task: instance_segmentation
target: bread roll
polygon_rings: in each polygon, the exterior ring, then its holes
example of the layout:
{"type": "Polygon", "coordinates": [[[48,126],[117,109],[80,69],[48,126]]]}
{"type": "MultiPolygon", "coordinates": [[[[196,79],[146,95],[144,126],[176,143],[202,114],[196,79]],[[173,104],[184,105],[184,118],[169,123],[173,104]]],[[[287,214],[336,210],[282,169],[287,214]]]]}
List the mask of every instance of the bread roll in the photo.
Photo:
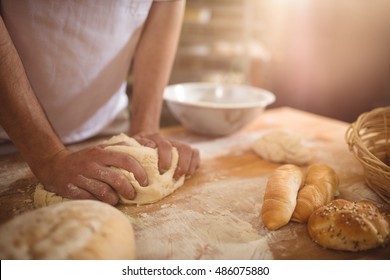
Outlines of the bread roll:
{"type": "Polygon", "coordinates": [[[389,224],[385,216],[387,214],[382,214],[375,205],[367,201],[353,202],[341,199],[337,199],[318,209],[310,216],[308,223],[308,233],[315,242],[324,247],[339,250],[354,251],[360,251],[370,249],[384,245],[389,241],[390,235],[390,229],[389,224]]]}
{"type": "Polygon", "coordinates": [[[294,221],[304,223],[308,220],[311,214],[317,209],[333,200],[335,196],[339,194],[338,190],[339,180],[335,171],[327,165],[318,163],[309,166],[303,187],[299,190],[297,198],[297,203],[291,220],[294,221]]]}
{"type": "Polygon", "coordinates": [[[128,218],[121,212],[115,208],[102,202],[83,200],[69,201],[24,213],[19,216],[0,226],[0,259],[20,259],[24,260],[33,259],[45,260],[50,259],[71,259],[75,260],[84,259],[135,259],[135,244],[132,226],[128,218]]]}
{"type": "Polygon", "coordinates": [[[288,223],[295,208],[297,193],[303,182],[303,175],[301,171],[297,166],[291,164],[287,164],[279,167],[271,174],[268,180],[265,191],[263,205],[261,211],[261,216],[266,227],[271,230],[275,230],[288,223]]]}

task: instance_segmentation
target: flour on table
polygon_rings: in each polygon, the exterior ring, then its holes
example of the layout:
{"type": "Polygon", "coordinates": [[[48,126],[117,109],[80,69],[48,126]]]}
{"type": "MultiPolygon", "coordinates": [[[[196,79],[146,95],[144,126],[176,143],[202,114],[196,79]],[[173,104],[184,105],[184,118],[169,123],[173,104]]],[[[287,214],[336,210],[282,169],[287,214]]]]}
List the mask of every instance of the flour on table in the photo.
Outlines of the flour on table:
{"type": "MultiPolygon", "coordinates": [[[[178,163],[179,156],[176,148],[172,148],[172,160],[170,168],[161,175],[158,168],[158,154],[157,150],[149,147],[143,146],[134,139],[129,137],[124,134],[120,134],[111,138],[103,144],[109,144],[105,149],[118,152],[125,153],[137,160],[145,170],[148,177],[149,186],[142,187],[135,178],[133,174],[123,169],[119,169],[130,181],[136,192],[136,197],[132,200],[126,199],[120,195],[120,202],[124,204],[138,204],[138,205],[156,202],[167,196],[183,185],[186,176],[182,176],[177,182],[173,177],[178,163]],[[117,144],[125,141],[126,145],[119,145],[117,144]]],[[[64,201],[64,198],[53,193],[46,191],[43,186],[39,184],[34,195],[34,202],[36,207],[41,207],[57,203],[64,201]]]]}
{"type": "Polygon", "coordinates": [[[190,144],[195,148],[199,149],[201,159],[204,160],[213,159],[217,157],[226,156],[239,155],[243,154],[252,143],[263,134],[256,132],[244,134],[233,134],[228,136],[205,141],[201,141],[196,143],[190,144]]]}
{"type": "Polygon", "coordinates": [[[300,165],[305,165],[310,161],[312,157],[309,149],[303,145],[300,137],[294,133],[281,130],[274,130],[269,132],[254,142],[253,147],[254,152],[265,160],[277,163],[288,163],[300,165]]]}
{"type": "Polygon", "coordinates": [[[273,254],[268,244],[267,232],[263,225],[259,216],[263,192],[267,180],[266,176],[246,179],[236,178],[215,182],[207,182],[187,191],[176,194],[176,199],[182,203],[176,203],[176,207],[160,207],[147,215],[142,214],[137,217],[138,221],[135,225],[137,247],[143,249],[138,251],[138,259],[145,259],[149,258],[156,259],[273,259],[273,254]]]}

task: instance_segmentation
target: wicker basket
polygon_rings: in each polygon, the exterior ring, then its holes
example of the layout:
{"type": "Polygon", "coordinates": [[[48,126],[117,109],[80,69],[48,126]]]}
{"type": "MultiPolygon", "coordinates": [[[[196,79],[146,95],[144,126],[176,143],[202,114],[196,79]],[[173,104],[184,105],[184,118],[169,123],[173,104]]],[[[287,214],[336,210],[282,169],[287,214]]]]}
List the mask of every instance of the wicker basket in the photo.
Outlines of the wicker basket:
{"type": "Polygon", "coordinates": [[[390,107],[382,107],[362,114],[358,118],[346,131],[345,138],[350,150],[361,163],[364,169],[366,182],[368,186],[380,196],[386,203],[390,204],[390,118],[390,107]]]}

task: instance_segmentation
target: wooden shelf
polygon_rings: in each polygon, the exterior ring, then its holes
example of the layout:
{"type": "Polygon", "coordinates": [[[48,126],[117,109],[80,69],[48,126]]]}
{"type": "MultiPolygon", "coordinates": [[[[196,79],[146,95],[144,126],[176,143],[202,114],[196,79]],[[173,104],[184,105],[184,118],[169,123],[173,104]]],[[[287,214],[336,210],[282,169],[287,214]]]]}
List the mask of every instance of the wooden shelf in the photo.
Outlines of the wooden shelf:
{"type": "Polygon", "coordinates": [[[219,77],[226,79],[232,78],[232,82],[246,83],[248,79],[248,72],[253,54],[251,46],[254,40],[254,35],[259,36],[263,28],[259,20],[254,21],[258,17],[256,8],[262,0],[257,1],[249,0],[192,0],[187,2],[186,12],[179,45],[176,58],[171,77],[171,83],[203,81],[214,81],[219,77]]]}

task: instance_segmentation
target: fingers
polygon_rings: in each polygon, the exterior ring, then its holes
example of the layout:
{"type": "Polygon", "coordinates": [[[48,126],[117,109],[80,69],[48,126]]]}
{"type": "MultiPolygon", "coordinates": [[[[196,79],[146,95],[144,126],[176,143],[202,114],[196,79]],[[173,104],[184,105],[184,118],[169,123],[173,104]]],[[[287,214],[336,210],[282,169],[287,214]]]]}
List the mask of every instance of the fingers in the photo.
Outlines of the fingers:
{"type": "Polygon", "coordinates": [[[152,135],[142,136],[143,135],[134,136],[134,140],[135,139],[142,145],[153,148],[157,148],[158,156],[158,167],[161,174],[165,172],[170,168],[172,159],[172,145],[170,141],[162,137],[158,134],[150,134],[152,135]]]}
{"type": "Polygon", "coordinates": [[[98,192],[93,192],[99,198],[108,195],[106,197],[114,195],[119,199],[118,195],[113,191],[113,189],[122,196],[127,199],[134,199],[135,195],[135,190],[126,176],[119,171],[109,167],[102,167],[97,170],[96,178],[95,179],[99,180],[104,183],[105,186],[101,185],[98,192]]]}
{"type": "Polygon", "coordinates": [[[161,174],[165,172],[170,168],[172,159],[172,146],[170,142],[165,140],[161,140],[156,143],[157,144],[158,158],[158,164],[159,170],[161,174]]]}
{"type": "MultiPolygon", "coordinates": [[[[125,153],[112,150],[105,149],[106,146],[97,146],[74,153],[70,153],[58,158],[54,165],[56,172],[52,173],[50,182],[54,182],[52,191],[67,198],[78,199],[97,199],[115,206],[119,202],[120,196],[130,200],[135,198],[136,194],[135,190],[127,176],[121,172],[118,168],[126,170],[134,175],[135,179],[139,182],[141,186],[148,186],[148,181],[147,174],[139,162],[134,158],[125,153]]],[[[171,167],[172,155],[172,147],[176,148],[179,154],[178,164],[174,174],[174,179],[178,180],[182,175],[189,177],[194,174],[199,165],[199,152],[188,145],[177,142],[167,140],[158,135],[154,135],[148,139],[144,138],[138,141],[144,144],[157,149],[159,160],[158,166],[161,173],[163,173],[171,167]]],[[[117,143],[117,145],[125,145],[125,143],[117,143]]]]}
{"type": "MultiPolygon", "coordinates": [[[[106,167],[112,166],[126,170],[132,173],[141,186],[148,186],[148,178],[146,173],[144,169],[139,162],[132,157],[126,154],[119,152],[114,151],[104,150],[104,154],[99,161],[102,166],[108,166],[106,167]]],[[[108,180],[107,176],[103,174],[104,180],[108,180]]],[[[115,184],[113,187],[117,185],[115,184]]]]}
{"type": "Polygon", "coordinates": [[[98,147],[105,148],[109,146],[129,146],[128,143],[125,142],[125,141],[121,141],[119,142],[107,144],[99,144],[98,147]]]}
{"type": "Polygon", "coordinates": [[[157,146],[155,142],[147,138],[139,136],[134,136],[133,138],[140,144],[144,146],[152,148],[156,148],[157,146]]]}
{"type": "Polygon", "coordinates": [[[98,180],[85,177],[81,175],[78,178],[77,183],[78,189],[82,189],[89,192],[91,194],[96,198],[99,200],[103,201],[112,205],[116,205],[119,201],[119,197],[118,195],[110,186],[103,182],[98,180]]]}
{"type": "Polygon", "coordinates": [[[103,201],[112,205],[116,205],[119,201],[119,194],[128,199],[134,199],[136,194],[134,188],[131,184],[128,178],[127,178],[121,173],[112,168],[106,167],[97,167],[93,170],[88,172],[89,177],[82,175],[77,176],[74,184],[70,183],[59,194],[66,198],[77,199],[97,199],[103,201]]]}
{"type": "MultiPolygon", "coordinates": [[[[119,202],[119,198],[118,194],[127,199],[134,199],[135,195],[136,195],[135,190],[130,181],[124,174],[112,167],[112,166],[126,170],[134,174],[135,179],[140,183],[140,185],[146,186],[148,183],[146,172],[135,159],[123,153],[113,151],[105,150],[103,146],[95,146],[88,153],[88,162],[84,165],[81,173],[79,173],[73,181],[75,186],[91,195],[96,199],[115,205],[119,202]]],[[[72,198],[79,198],[77,195],[71,194],[67,192],[72,198]]]]}
{"type": "Polygon", "coordinates": [[[181,144],[180,145],[176,145],[179,155],[178,165],[175,171],[174,178],[176,180],[177,180],[184,175],[187,177],[191,177],[195,172],[199,165],[200,158],[199,155],[199,151],[196,149],[192,149],[190,146],[181,144]]]}
{"type": "MultiPolygon", "coordinates": [[[[50,163],[48,163],[40,174],[39,179],[43,184],[47,190],[55,193],[66,198],[75,199],[97,199],[108,203],[114,205],[119,202],[119,195],[127,199],[134,199],[135,195],[135,191],[129,179],[127,176],[111,166],[124,169],[134,174],[135,179],[142,185],[146,186],[148,184],[147,175],[145,171],[135,159],[123,153],[113,151],[105,150],[103,146],[95,146],[90,148],[85,149],[75,152],[70,152],[59,154],[52,158],[50,163]]],[[[121,142],[117,145],[124,145],[121,142]]]]}
{"type": "Polygon", "coordinates": [[[85,168],[84,173],[85,174],[84,179],[79,179],[79,183],[83,184],[84,188],[96,196],[100,200],[113,202],[120,199],[116,193],[117,193],[128,199],[134,199],[135,195],[135,191],[129,179],[123,173],[111,167],[120,168],[132,173],[137,181],[143,186],[148,185],[147,175],[145,171],[135,159],[123,153],[119,152],[104,150],[102,149],[98,159],[92,162],[85,168]]]}
{"type": "Polygon", "coordinates": [[[200,162],[200,154],[198,149],[193,149],[192,157],[190,167],[187,173],[187,177],[190,177],[195,174],[196,170],[199,168],[200,162]]]}
{"type": "Polygon", "coordinates": [[[104,182],[86,177],[82,175],[78,175],[74,182],[75,183],[69,183],[59,189],[53,190],[47,189],[50,191],[54,191],[58,194],[65,198],[74,199],[87,199],[98,200],[103,201],[112,205],[116,205],[119,201],[119,197],[117,193],[108,185],[104,182]]]}
{"type": "MultiPolygon", "coordinates": [[[[199,166],[200,158],[198,149],[193,149],[188,145],[167,139],[158,134],[153,134],[145,136],[142,135],[134,136],[135,140],[142,145],[157,149],[158,157],[158,167],[161,174],[170,169],[172,162],[172,147],[176,148],[179,155],[178,164],[174,174],[174,179],[177,180],[183,176],[190,177],[194,174],[199,166]]],[[[141,186],[148,186],[147,174],[138,161],[126,154],[120,152],[105,150],[101,147],[105,152],[105,157],[103,161],[105,166],[112,166],[124,169],[134,174],[135,179],[139,182],[141,186]]],[[[124,197],[128,199],[132,199],[136,196],[135,191],[129,180],[122,174],[118,172],[114,175],[111,168],[106,168],[104,169],[100,169],[99,174],[95,174],[93,178],[103,182],[111,187],[124,197]]],[[[114,201],[116,200],[111,195],[107,195],[108,191],[105,194],[107,200],[114,201]]],[[[94,193],[101,200],[101,195],[94,193]]],[[[121,143],[116,144],[121,146],[121,143]]]]}
{"type": "Polygon", "coordinates": [[[163,173],[171,167],[172,157],[172,147],[176,147],[178,151],[179,155],[178,165],[175,171],[174,179],[178,179],[184,175],[190,178],[195,172],[199,166],[200,160],[199,152],[197,149],[193,149],[188,145],[178,142],[167,139],[158,134],[153,134],[145,136],[139,135],[133,137],[142,145],[147,145],[148,147],[157,148],[159,161],[158,164],[159,170],[161,174],[163,173]]]}
{"type": "Polygon", "coordinates": [[[70,183],[69,183],[59,188],[53,188],[49,185],[44,187],[46,190],[50,192],[54,192],[59,195],[65,198],[72,199],[91,199],[96,200],[96,198],[89,192],[81,188],[80,188],[74,184],[70,183]]]}
{"type": "Polygon", "coordinates": [[[75,181],[75,184],[68,184],[64,190],[62,196],[74,199],[97,199],[103,201],[112,205],[116,205],[119,201],[119,194],[128,199],[134,199],[135,195],[135,191],[129,180],[121,173],[112,168],[106,167],[98,167],[90,173],[88,178],[83,175],[79,175],[75,181]]]}

